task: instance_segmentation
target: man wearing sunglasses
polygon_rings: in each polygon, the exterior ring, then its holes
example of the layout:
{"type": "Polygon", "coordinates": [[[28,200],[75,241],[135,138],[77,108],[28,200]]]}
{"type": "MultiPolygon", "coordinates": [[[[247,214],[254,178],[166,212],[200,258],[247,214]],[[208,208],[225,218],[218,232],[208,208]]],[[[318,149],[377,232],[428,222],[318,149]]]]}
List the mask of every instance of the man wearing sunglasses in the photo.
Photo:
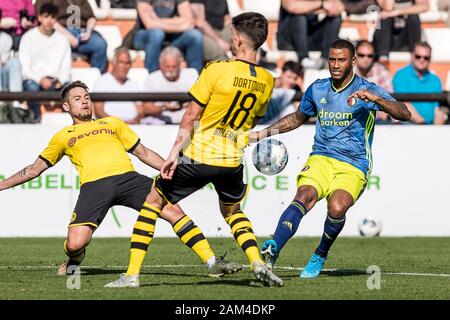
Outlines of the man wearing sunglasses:
{"type": "Polygon", "coordinates": [[[366,40],[361,40],[355,45],[357,59],[356,60],[356,65],[354,69],[354,72],[369,81],[372,82],[381,87],[388,92],[393,92],[392,78],[389,72],[385,66],[381,63],[375,60],[375,50],[373,44],[366,40]]]}
{"type": "MultiPolygon", "coordinates": [[[[442,93],[442,86],[439,77],[429,71],[432,50],[429,44],[425,42],[417,42],[412,51],[411,64],[401,69],[394,75],[393,84],[395,93],[442,93]]],[[[439,106],[439,102],[407,102],[406,104],[412,115],[410,121],[414,123],[425,124],[444,124],[447,119],[447,115],[439,106]],[[418,111],[415,116],[413,110],[418,111]]]]}
{"type": "MultiPolygon", "coordinates": [[[[392,77],[385,65],[375,59],[375,49],[373,44],[366,40],[361,40],[355,45],[356,53],[356,64],[354,68],[354,73],[359,75],[367,80],[376,84],[388,92],[393,92],[392,77]]],[[[376,123],[390,123],[393,121],[387,113],[383,112],[376,112],[376,123]]]]}

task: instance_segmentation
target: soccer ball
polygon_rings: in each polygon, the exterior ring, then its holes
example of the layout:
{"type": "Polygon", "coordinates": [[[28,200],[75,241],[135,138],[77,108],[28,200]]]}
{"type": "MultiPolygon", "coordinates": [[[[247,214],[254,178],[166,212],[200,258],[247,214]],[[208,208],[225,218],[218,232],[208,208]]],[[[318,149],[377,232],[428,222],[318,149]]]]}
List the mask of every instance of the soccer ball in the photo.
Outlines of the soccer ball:
{"type": "Polygon", "coordinates": [[[274,175],[280,173],[285,167],[288,161],[288,154],[286,146],[280,141],[275,139],[265,139],[257,144],[253,150],[252,157],[253,163],[256,169],[260,172],[267,175],[274,175]]]}
{"type": "Polygon", "coordinates": [[[359,224],[359,231],[360,235],[367,237],[375,237],[380,235],[382,227],[381,222],[379,219],[372,217],[365,217],[367,218],[363,218],[359,224]]]}

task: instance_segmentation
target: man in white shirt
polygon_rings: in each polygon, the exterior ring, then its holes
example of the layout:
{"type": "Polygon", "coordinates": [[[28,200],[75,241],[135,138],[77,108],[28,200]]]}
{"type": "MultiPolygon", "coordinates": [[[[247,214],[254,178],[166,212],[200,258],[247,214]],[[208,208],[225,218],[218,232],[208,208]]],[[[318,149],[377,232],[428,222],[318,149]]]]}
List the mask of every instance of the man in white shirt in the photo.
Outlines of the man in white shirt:
{"type": "MultiPolygon", "coordinates": [[[[178,48],[169,46],[162,51],[159,60],[161,69],[150,73],[144,85],[144,91],[149,92],[182,92],[187,93],[198,77],[198,73],[196,69],[190,68],[181,68],[181,64],[183,60],[182,54],[178,48]]],[[[144,124],[179,124],[185,111],[185,106],[178,101],[164,102],[148,102],[144,104],[144,108],[146,115],[152,114],[140,121],[144,124]]]]}
{"type": "MultiPolygon", "coordinates": [[[[115,52],[112,62],[112,68],[111,72],[105,73],[97,80],[93,90],[93,92],[140,92],[139,84],[127,77],[132,63],[128,49],[124,47],[119,47],[115,52]]],[[[112,116],[119,118],[128,124],[138,124],[143,114],[143,109],[142,102],[126,101],[108,101],[104,102],[95,102],[94,105],[95,114],[97,118],[102,118],[112,116]]]]}
{"type": "MultiPolygon", "coordinates": [[[[47,3],[41,6],[38,17],[40,25],[25,33],[22,37],[19,49],[19,59],[22,66],[23,85],[24,91],[59,90],[62,85],[70,80],[71,64],[71,50],[69,42],[64,35],[54,29],[58,13],[58,9],[53,3],[47,3]]],[[[38,102],[29,102],[29,107],[34,113],[36,122],[40,122],[40,110],[38,102]]]]}

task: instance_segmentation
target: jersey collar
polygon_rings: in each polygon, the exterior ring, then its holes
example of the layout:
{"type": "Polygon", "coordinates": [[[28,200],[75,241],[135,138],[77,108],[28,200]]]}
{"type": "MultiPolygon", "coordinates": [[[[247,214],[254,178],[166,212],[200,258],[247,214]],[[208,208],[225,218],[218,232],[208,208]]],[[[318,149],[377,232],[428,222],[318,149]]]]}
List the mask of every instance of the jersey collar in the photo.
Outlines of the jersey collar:
{"type": "Polygon", "coordinates": [[[334,87],[334,85],[332,79],[331,80],[331,84],[332,90],[336,93],[338,93],[344,90],[351,85],[355,78],[355,73],[353,73],[351,80],[343,87],[338,89],[334,87]]]}

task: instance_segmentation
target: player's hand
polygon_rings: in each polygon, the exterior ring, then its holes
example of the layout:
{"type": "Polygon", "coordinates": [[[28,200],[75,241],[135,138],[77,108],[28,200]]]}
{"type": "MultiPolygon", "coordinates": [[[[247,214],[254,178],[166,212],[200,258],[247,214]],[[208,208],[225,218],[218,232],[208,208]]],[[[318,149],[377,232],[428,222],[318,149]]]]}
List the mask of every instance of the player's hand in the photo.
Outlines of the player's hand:
{"type": "Polygon", "coordinates": [[[359,90],[353,93],[350,97],[356,98],[362,100],[366,102],[376,102],[379,98],[378,96],[369,91],[365,89],[361,90],[359,90]]]}
{"type": "Polygon", "coordinates": [[[165,160],[161,167],[160,172],[162,178],[166,180],[171,180],[176,169],[178,162],[178,158],[176,155],[175,157],[171,154],[167,160],[165,160]]]}

